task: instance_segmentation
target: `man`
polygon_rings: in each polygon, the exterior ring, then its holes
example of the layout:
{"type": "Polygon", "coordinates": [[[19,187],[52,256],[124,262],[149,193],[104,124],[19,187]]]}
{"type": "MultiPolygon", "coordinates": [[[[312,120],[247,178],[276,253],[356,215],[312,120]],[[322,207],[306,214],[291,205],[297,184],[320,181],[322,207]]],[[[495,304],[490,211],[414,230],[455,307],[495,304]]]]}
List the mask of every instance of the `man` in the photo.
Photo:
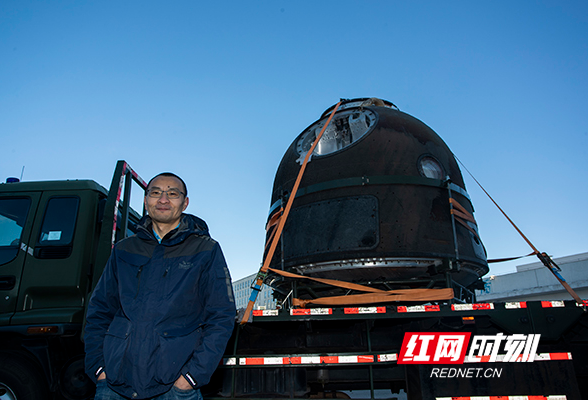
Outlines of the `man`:
{"type": "Polygon", "coordinates": [[[199,387],[207,383],[219,363],[234,326],[235,308],[230,277],[220,246],[209,237],[207,224],[198,217],[183,213],[189,203],[186,185],[182,179],[171,173],[163,173],[156,176],[149,182],[144,200],[148,214],[139,222],[138,233],[117,243],[90,300],[85,329],[86,372],[97,384],[96,399],[201,399],[199,387]]]}

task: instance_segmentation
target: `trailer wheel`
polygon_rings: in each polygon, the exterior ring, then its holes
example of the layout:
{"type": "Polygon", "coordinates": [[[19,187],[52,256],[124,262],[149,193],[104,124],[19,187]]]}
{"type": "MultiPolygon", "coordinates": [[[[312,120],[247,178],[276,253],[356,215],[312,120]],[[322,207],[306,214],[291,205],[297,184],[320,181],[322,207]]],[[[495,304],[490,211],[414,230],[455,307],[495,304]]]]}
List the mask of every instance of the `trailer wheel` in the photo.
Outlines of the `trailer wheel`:
{"type": "Polygon", "coordinates": [[[46,400],[45,383],[42,377],[36,368],[30,363],[22,359],[0,354],[0,400],[46,400]]]}

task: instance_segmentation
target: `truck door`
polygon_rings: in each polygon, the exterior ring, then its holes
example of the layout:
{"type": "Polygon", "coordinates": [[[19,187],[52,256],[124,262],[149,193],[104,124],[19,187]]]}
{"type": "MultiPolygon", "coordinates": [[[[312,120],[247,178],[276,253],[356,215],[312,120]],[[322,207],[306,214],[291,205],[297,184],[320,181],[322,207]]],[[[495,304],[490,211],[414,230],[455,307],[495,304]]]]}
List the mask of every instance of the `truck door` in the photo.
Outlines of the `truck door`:
{"type": "Polygon", "coordinates": [[[32,230],[30,246],[35,248],[25,261],[17,305],[17,312],[11,320],[11,324],[23,324],[37,322],[41,315],[45,318],[50,318],[54,322],[72,322],[77,316],[81,320],[86,287],[80,287],[86,273],[84,254],[91,252],[84,245],[88,230],[86,226],[78,226],[79,214],[86,216],[95,214],[90,210],[81,210],[82,204],[83,190],[75,194],[69,194],[62,192],[45,192],[42,197],[35,223],[32,230]],[[51,309],[50,315],[47,309],[51,309]]]}
{"type": "Polygon", "coordinates": [[[18,293],[24,265],[27,258],[31,256],[32,251],[30,244],[31,231],[40,199],[40,192],[20,192],[0,195],[0,326],[8,325],[16,309],[18,293]]]}

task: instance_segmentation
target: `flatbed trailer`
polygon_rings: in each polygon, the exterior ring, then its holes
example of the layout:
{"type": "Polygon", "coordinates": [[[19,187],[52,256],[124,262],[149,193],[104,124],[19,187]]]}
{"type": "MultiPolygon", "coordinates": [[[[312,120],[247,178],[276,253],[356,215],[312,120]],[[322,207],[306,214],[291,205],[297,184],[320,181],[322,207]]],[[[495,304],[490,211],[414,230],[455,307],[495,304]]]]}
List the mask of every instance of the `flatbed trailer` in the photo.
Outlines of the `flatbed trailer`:
{"type": "Polygon", "coordinates": [[[575,399],[588,398],[588,324],[585,301],[579,298],[559,274],[559,269],[547,254],[539,252],[523,234],[533,251],[575,299],[567,302],[476,303],[475,290],[483,287],[482,276],[489,272],[487,255],[479,234],[473,205],[455,156],[437,133],[419,120],[401,111],[393,103],[377,98],[341,99],[298,135],[286,151],[276,172],[266,227],[266,243],[262,265],[253,283],[250,300],[227,348],[223,362],[204,394],[211,399],[268,398],[407,398],[411,400],[459,398],[575,399]],[[250,318],[257,294],[263,284],[271,286],[282,309],[258,311],[250,318]]]}
{"type": "Polygon", "coordinates": [[[588,398],[588,316],[584,306],[572,301],[492,303],[323,308],[255,311],[251,323],[236,327],[221,365],[204,391],[205,397],[212,400],[251,398],[407,398],[412,400],[458,398],[579,399],[588,398]],[[541,334],[534,362],[504,362],[504,354],[499,354],[497,361],[490,363],[487,356],[476,362],[457,364],[399,364],[405,332],[436,333],[469,333],[473,336],[541,334]]]}

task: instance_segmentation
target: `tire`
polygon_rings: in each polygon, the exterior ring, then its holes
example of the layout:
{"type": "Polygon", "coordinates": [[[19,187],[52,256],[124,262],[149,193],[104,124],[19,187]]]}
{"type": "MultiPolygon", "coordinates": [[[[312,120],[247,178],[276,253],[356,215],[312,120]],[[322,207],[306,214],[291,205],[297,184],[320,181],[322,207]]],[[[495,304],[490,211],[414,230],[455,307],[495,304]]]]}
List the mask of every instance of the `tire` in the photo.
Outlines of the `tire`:
{"type": "Polygon", "coordinates": [[[90,399],[94,397],[95,389],[95,385],[85,373],[84,366],[84,356],[79,356],[67,362],[60,374],[59,385],[60,392],[63,398],[67,400],[77,400],[90,399]]]}
{"type": "Polygon", "coordinates": [[[42,376],[36,367],[30,362],[16,356],[11,356],[0,353],[0,400],[47,400],[46,384],[42,376]]]}

